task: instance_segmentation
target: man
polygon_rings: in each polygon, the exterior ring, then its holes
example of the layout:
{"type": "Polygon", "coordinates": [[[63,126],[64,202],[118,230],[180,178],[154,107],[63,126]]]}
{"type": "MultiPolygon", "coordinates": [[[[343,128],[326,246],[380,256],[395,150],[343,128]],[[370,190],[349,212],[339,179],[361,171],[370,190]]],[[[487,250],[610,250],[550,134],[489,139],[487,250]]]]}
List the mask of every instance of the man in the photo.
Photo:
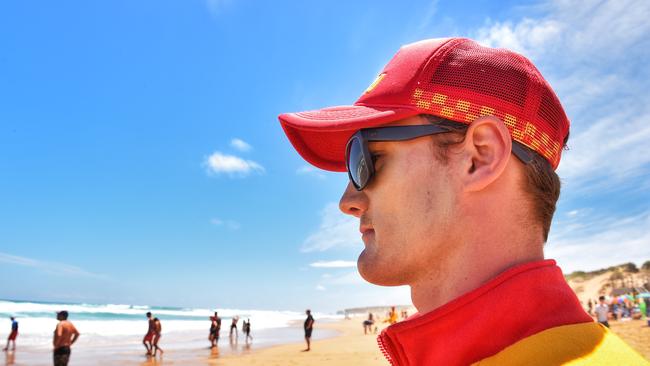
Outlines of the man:
{"type": "Polygon", "coordinates": [[[68,312],[64,310],[57,313],[57,319],[59,321],[54,332],[53,343],[53,360],[54,366],[65,366],[68,364],[71,352],[71,345],[76,342],[80,334],[72,323],[68,321],[68,312]]]}
{"type": "Polygon", "coordinates": [[[161,337],[161,325],[160,321],[156,316],[154,319],[154,326],[153,347],[153,355],[155,358],[157,351],[160,351],[161,357],[164,352],[163,349],[158,346],[158,343],[161,337]]]}
{"type": "Polygon", "coordinates": [[[390,324],[396,324],[398,320],[397,312],[394,305],[393,307],[392,305],[390,312],[389,310],[388,316],[386,321],[390,324]]]}
{"type": "Polygon", "coordinates": [[[211,325],[210,330],[209,339],[211,342],[211,348],[212,348],[216,347],[219,339],[219,336],[221,324],[221,320],[218,316],[218,312],[214,312],[214,316],[210,317],[211,321],[211,325]]]}
{"type": "Polygon", "coordinates": [[[569,121],[554,91],[529,60],[511,51],[484,47],[466,38],[425,40],[402,47],[354,105],[280,115],[281,126],[297,151],[309,162],[322,169],[348,172],[350,181],[340,201],[340,210],[359,219],[364,248],[357,261],[361,277],[374,284],[388,286],[409,285],[417,315],[385,329],[378,338],[382,351],[393,365],[536,364],[557,364],[576,359],[638,365],[643,359],[586,313],[553,260],[544,260],[543,250],[559,194],[560,182],[555,172],[569,134],[569,121]]]}
{"type": "Polygon", "coordinates": [[[368,317],[367,319],[363,321],[364,332],[364,336],[365,335],[372,332],[372,328],[374,324],[373,314],[370,312],[368,313],[368,317]]]}
{"type": "Polygon", "coordinates": [[[245,334],[245,339],[247,343],[253,338],[250,334],[251,330],[251,325],[249,317],[248,319],[243,321],[242,329],[244,334],[245,334]]]}
{"type": "Polygon", "coordinates": [[[605,296],[600,296],[599,298],[599,302],[595,309],[595,312],[597,319],[598,322],[608,328],[609,328],[608,317],[609,311],[609,307],[605,302],[605,296]]]}
{"type": "Polygon", "coordinates": [[[146,349],[147,350],[146,355],[148,356],[152,355],[153,350],[153,346],[152,342],[155,335],[155,321],[152,316],[152,312],[148,312],[147,311],[146,316],[148,320],[148,328],[147,332],[143,338],[142,342],[146,349]]]}
{"type": "Polygon", "coordinates": [[[310,351],[311,339],[313,329],[314,319],[311,314],[311,311],[307,308],[306,313],[307,317],[304,323],[304,327],[305,339],[307,346],[307,348],[302,352],[310,351]]]}
{"type": "Polygon", "coordinates": [[[17,337],[18,333],[18,323],[13,316],[10,319],[12,323],[11,327],[11,331],[7,339],[7,343],[5,349],[4,347],[3,351],[7,351],[9,348],[10,342],[13,342],[13,346],[12,346],[11,350],[15,350],[15,341],[17,337]]]}
{"type": "Polygon", "coordinates": [[[235,316],[232,318],[229,335],[231,339],[233,336],[233,331],[235,335],[238,339],[238,330],[237,325],[239,318],[238,316],[235,316]]]}

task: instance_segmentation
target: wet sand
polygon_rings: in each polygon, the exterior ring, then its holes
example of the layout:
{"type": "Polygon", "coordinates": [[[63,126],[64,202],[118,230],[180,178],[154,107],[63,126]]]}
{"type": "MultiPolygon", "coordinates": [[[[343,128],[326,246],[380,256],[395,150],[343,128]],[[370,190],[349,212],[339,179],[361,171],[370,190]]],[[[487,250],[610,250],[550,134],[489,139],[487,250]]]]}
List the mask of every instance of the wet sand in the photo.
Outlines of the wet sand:
{"type": "MultiPolygon", "coordinates": [[[[285,328],[260,330],[251,334],[255,337],[252,342],[245,342],[245,336],[240,332],[238,337],[230,339],[227,332],[223,332],[217,348],[210,348],[207,338],[207,332],[199,332],[195,331],[164,333],[159,344],[165,353],[154,358],[146,355],[145,349],[141,342],[141,337],[130,336],[126,337],[94,337],[81,335],[78,342],[73,345],[70,365],[96,365],[103,366],[126,365],[130,366],[159,365],[221,365],[223,360],[228,357],[238,357],[281,344],[294,343],[302,341],[303,332],[301,327],[293,326],[285,328]]],[[[52,354],[51,349],[31,346],[21,346],[19,336],[16,352],[0,353],[0,364],[18,366],[43,366],[52,364],[52,354]]],[[[339,333],[332,327],[323,323],[323,328],[313,336],[317,339],[336,337],[339,333]]]]}

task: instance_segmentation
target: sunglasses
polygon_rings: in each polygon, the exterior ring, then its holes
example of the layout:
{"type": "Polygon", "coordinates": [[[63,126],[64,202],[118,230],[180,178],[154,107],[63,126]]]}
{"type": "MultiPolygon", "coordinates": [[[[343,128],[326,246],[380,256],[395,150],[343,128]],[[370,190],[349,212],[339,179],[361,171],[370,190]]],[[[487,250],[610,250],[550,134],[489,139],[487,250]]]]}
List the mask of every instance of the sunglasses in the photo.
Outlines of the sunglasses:
{"type": "MultiPolygon", "coordinates": [[[[393,126],[361,129],[354,134],[348,141],[346,148],[346,165],[350,181],[358,191],[362,190],[370,183],[375,172],[373,155],[369,152],[368,142],[405,141],[414,139],[420,137],[463,130],[467,126],[459,123],[454,123],[442,122],[437,124],[397,126],[393,126]]],[[[513,141],[512,148],[512,152],[516,156],[527,165],[533,158],[532,151],[527,148],[516,141],[513,141]]]]}

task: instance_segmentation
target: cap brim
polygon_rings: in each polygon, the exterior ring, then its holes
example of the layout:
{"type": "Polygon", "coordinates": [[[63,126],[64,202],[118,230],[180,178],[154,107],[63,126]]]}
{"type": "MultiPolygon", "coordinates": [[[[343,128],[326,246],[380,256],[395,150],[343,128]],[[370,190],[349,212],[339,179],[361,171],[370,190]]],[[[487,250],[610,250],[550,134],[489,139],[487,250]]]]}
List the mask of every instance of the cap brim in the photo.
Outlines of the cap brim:
{"type": "Polygon", "coordinates": [[[320,110],[281,114],[278,118],[287,136],[294,147],[303,158],[311,164],[319,168],[330,171],[341,172],[346,171],[345,156],[345,148],[348,140],[358,129],[380,126],[398,120],[420,114],[418,110],[405,108],[373,107],[359,105],[324,108],[320,110]]]}

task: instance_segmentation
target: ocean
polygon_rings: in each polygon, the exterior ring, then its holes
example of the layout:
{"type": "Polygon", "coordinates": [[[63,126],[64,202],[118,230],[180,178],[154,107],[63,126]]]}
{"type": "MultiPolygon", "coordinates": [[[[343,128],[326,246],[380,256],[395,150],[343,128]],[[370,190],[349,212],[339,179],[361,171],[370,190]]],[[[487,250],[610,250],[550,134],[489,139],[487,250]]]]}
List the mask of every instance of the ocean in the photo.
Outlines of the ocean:
{"type": "MultiPolygon", "coordinates": [[[[145,314],[149,311],[161,320],[162,332],[161,345],[172,349],[189,348],[203,348],[210,344],[207,339],[210,325],[210,317],[216,310],[222,319],[221,338],[220,343],[227,343],[232,318],[236,316],[240,318],[238,325],[239,333],[235,341],[243,343],[242,324],[243,319],[250,319],[252,334],[256,347],[302,341],[301,323],[306,318],[303,312],[259,310],[183,308],[119,304],[84,304],[5,300],[0,300],[0,340],[5,340],[11,329],[10,316],[14,316],[19,323],[18,346],[30,349],[51,349],[52,335],[57,323],[56,312],[62,310],[69,311],[69,319],[82,334],[75,348],[84,347],[112,349],[143,349],[141,339],[149,328],[145,314]]],[[[342,318],[338,315],[314,313],[317,322],[329,322],[342,318]]],[[[331,337],[336,334],[330,331],[324,330],[313,335],[315,339],[331,337]]]]}

